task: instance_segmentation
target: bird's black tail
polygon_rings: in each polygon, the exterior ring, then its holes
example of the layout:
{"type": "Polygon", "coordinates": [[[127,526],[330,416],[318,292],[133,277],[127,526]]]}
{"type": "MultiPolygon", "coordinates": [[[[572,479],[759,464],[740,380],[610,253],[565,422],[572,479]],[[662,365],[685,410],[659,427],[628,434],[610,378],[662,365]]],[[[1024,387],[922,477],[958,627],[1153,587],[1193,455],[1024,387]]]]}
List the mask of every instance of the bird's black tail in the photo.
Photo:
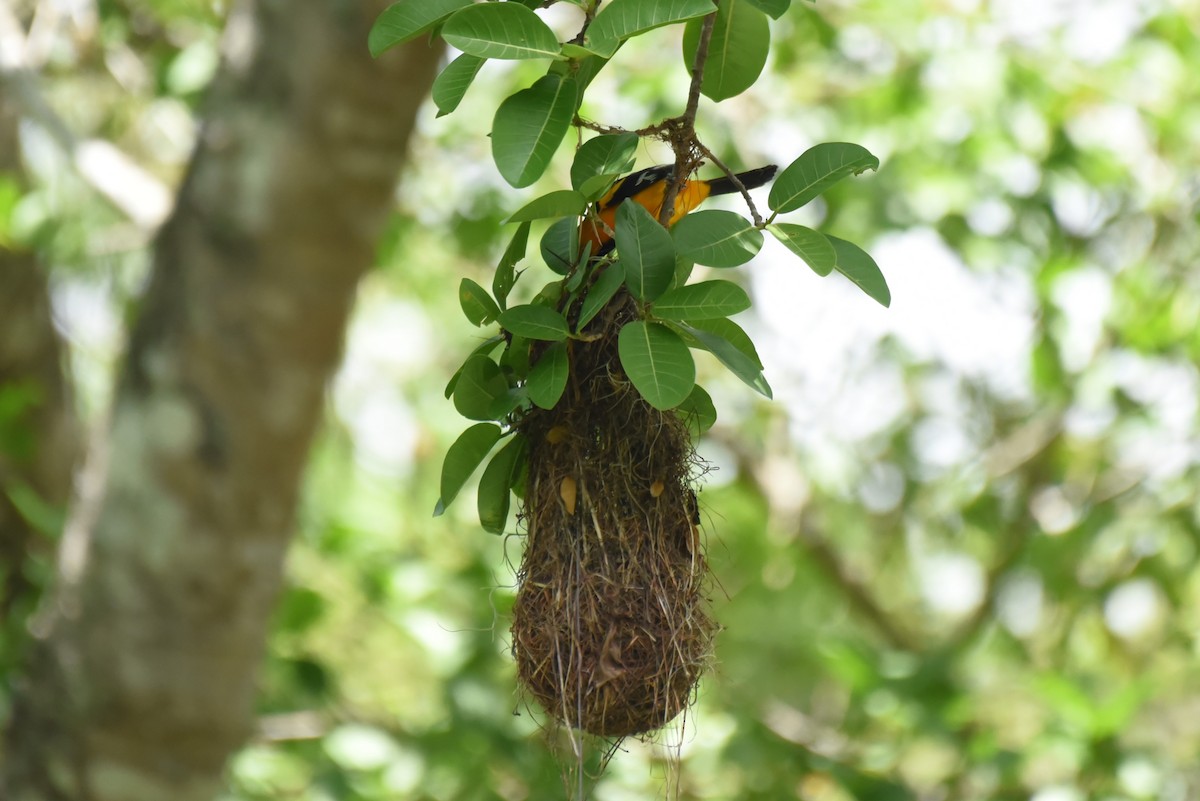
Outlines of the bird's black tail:
{"type": "MultiPolygon", "coordinates": [[[[777,165],[768,165],[763,167],[736,174],[738,178],[747,190],[756,188],[765,184],[774,177],[778,169],[777,165]]],[[[727,175],[709,181],[710,195],[716,195],[733,193],[740,190],[727,175]]]]}

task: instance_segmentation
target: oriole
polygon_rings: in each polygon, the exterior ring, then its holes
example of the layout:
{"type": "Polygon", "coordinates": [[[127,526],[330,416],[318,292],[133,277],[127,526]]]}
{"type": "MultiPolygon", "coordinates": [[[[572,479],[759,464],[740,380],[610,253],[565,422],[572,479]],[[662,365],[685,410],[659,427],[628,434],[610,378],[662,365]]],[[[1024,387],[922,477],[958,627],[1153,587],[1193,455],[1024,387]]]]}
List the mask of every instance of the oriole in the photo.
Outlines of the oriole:
{"type": "MultiPolygon", "coordinates": [[[[666,191],[673,174],[673,165],[659,165],[634,172],[618,181],[596,204],[596,213],[584,220],[580,233],[581,250],[591,244],[591,258],[603,256],[612,250],[615,244],[612,238],[617,207],[623,202],[631,199],[648,210],[655,219],[659,217],[666,191]]],[[[709,180],[692,179],[682,183],[677,194],[668,228],[710,196],[733,193],[739,190],[731,179],[727,176],[709,180]]],[[[736,176],[747,190],[764,185],[773,178],[778,168],[774,164],[740,173],[736,176]]]]}

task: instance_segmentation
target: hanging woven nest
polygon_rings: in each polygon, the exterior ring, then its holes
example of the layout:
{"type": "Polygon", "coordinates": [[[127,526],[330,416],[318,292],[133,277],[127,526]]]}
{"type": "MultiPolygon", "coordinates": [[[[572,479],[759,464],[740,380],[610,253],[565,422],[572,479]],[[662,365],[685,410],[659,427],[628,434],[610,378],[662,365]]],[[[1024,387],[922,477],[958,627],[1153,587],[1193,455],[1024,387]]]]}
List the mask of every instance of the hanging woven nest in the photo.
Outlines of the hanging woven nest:
{"type": "Polygon", "coordinates": [[[514,653],[522,686],[556,721],[598,736],[617,738],[651,731],[666,724],[686,708],[711,655],[715,624],[707,613],[708,572],[698,536],[696,498],[691,485],[697,463],[686,423],[674,411],[658,411],[645,402],[622,372],[617,354],[617,330],[636,313],[631,300],[618,298],[592,325],[596,339],[572,342],[570,383],[553,410],[533,410],[520,425],[530,444],[524,513],[527,536],[512,627],[514,653]]]}

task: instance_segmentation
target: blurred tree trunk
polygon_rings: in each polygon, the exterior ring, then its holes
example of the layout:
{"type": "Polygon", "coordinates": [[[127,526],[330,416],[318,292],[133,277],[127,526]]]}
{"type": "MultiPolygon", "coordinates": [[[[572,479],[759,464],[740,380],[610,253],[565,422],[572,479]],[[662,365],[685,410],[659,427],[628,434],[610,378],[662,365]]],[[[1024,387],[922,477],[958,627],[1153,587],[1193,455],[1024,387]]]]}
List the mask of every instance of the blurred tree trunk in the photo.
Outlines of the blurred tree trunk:
{"type": "Polygon", "coordinates": [[[208,96],[199,142],[174,210],[155,242],[153,274],[120,376],[104,454],[93,453],[64,537],[58,584],[37,625],[33,657],[21,680],[7,742],[0,793],[4,799],[208,800],[218,792],[225,761],[251,731],[255,677],[294,519],[298,485],[360,275],[370,264],[418,107],[427,92],[440,54],[422,42],[373,62],[366,51],[366,31],[382,3],[341,0],[254,0],[237,4],[226,25],[222,68],[208,96]]]}
{"type": "MultiPolygon", "coordinates": [[[[41,583],[30,573],[34,557],[50,562],[53,555],[53,533],[57,533],[52,511],[66,507],[79,450],[78,425],[65,372],[62,343],[53,325],[46,278],[33,254],[0,241],[0,619],[8,627],[21,626],[35,600],[41,583]]],[[[0,174],[17,181],[22,173],[17,144],[17,113],[7,83],[0,79],[0,174]]],[[[13,655],[6,647],[2,654],[4,662],[13,655]]]]}

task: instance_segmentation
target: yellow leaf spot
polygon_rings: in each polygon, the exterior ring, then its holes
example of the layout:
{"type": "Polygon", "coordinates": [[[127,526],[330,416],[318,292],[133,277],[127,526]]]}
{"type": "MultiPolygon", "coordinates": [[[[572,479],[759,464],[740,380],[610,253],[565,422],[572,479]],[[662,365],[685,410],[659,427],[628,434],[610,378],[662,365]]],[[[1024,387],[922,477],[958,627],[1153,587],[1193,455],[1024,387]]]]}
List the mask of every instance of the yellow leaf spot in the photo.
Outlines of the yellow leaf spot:
{"type": "Polygon", "coordinates": [[[560,496],[562,499],[569,515],[573,515],[575,513],[577,498],[577,485],[575,479],[570,476],[566,476],[562,481],[560,487],[560,496]]]}

